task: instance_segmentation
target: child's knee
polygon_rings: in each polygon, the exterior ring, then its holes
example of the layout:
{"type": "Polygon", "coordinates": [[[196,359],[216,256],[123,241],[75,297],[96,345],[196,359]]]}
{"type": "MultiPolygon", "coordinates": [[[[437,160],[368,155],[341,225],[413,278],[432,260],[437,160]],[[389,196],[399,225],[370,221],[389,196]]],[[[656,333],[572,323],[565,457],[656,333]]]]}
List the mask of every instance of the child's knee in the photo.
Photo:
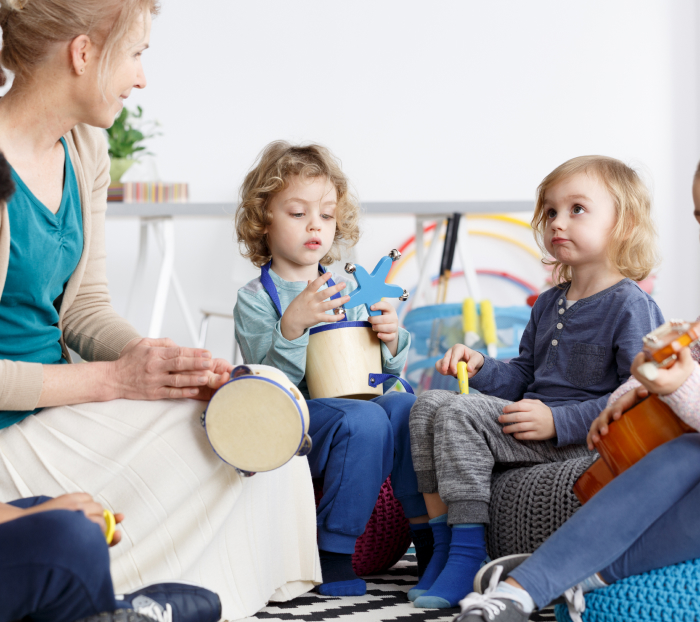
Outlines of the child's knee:
{"type": "Polygon", "coordinates": [[[355,442],[367,443],[368,447],[383,444],[392,436],[392,429],[390,421],[384,409],[376,403],[370,401],[366,402],[358,401],[356,407],[345,412],[346,425],[350,436],[355,442]]]}
{"type": "Polygon", "coordinates": [[[46,559],[81,576],[86,573],[91,576],[104,572],[109,573],[109,554],[105,538],[100,528],[94,523],[86,518],[83,513],[65,510],[57,510],[31,515],[32,521],[31,527],[34,541],[43,541],[40,546],[51,552],[46,559]]]}

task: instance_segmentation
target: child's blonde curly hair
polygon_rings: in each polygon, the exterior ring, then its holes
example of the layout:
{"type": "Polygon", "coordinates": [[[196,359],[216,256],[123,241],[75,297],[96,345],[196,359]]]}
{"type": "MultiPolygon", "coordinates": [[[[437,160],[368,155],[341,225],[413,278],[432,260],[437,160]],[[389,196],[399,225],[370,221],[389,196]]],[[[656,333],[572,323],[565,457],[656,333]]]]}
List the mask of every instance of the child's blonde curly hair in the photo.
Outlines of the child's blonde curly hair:
{"type": "Polygon", "coordinates": [[[538,188],[535,212],[531,222],[537,242],[545,257],[542,262],[553,267],[552,278],[555,285],[570,281],[572,277],[571,267],[548,257],[544,242],[548,218],[544,203],[547,190],[564,179],[580,173],[588,173],[596,176],[611,194],[615,204],[617,222],[612,232],[608,249],[610,259],[622,275],[636,281],[644,280],[659,263],[658,235],[651,213],[651,198],[648,190],[636,171],[619,160],[609,157],[593,155],[576,157],[562,164],[544,178],[538,188]]]}
{"type": "Polygon", "coordinates": [[[260,267],[270,261],[271,257],[265,230],[273,221],[268,207],[273,196],[286,188],[294,175],[304,178],[326,177],[334,186],[337,194],[336,219],[336,230],[333,245],[329,251],[321,260],[321,264],[328,265],[340,259],[340,244],[351,248],[359,239],[360,204],[350,190],[348,180],[341,168],[340,163],[327,148],[315,144],[296,146],[284,141],[276,141],[266,146],[259,156],[254,166],[246,176],[240,191],[240,200],[235,217],[237,239],[243,256],[250,259],[255,266],[260,267]]]}

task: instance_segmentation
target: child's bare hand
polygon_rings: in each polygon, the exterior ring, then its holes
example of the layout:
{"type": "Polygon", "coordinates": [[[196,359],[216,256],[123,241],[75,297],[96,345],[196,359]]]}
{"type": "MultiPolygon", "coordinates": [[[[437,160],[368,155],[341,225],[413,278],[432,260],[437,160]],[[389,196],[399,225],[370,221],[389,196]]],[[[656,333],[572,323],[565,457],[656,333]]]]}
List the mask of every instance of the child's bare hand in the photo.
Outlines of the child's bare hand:
{"type": "Polygon", "coordinates": [[[660,395],[667,395],[674,392],[683,385],[693,372],[696,365],[697,365],[693,359],[689,348],[685,348],[678,354],[678,359],[674,365],[667,369],[660,368],[657,370],[658,376],[653,382],[638,372],[639,368],[645,361],[644,355],[641,353],[636,356],[632,364],[631,370],[634,377],[652,393],[660,395]]]}
{"type": "Polygon", "coordinates": [[[391,352],[392,356],[396,355],[398,347],[398,332],[399,326],[397,313],[393,305],[387,301],[381,301],[371,306],[371,310],[375,311],[378,310],[382,312],[382,315],[376,316],[369,316],[368,321],[372,324],[372,328],[377,334],[378,338],[384,342],[391,352]]]}
{"type": "Polygon", "coordinates": [[[587,436],[587,444],[589,450],[593,450],[596,444],[600,441],[601,437],[608,434],[610,421],[619,420],[624,412],[630,409],[640,401],[648,396],[649,391],[643,386],[626,392],[612,404],[604,409],[596,419],[592,423],[587,436]]]}
{"type": "Polygon", "coordinates": [[[82,511],[86,518],[99,526],[103,533],[106,533],[107,526],[104,517],[104,510],[101,504],[97,502],[87,493],[75,493],[65,494],[45,502],[24,510],[24,514],[34,514],[48,511],[57,510],[82,511]]]}
{"type": "Polygon", "coordinates": [[[345,314],[330,315],[325,312],[343,305],[351,299],[347,295],[333,301],[329,298],[347,286],[342,282],[321,291],[318,290],[331,278],[331,273],[327,272],[317,278],[309,282],[307,288],[296,297],[284,312],[281,322],[281,331],[286,340],[292,341],[302,336],[305,330],[323,322],[335,322],[345,319],[345,314]]]}
{"type": "Polygon", "coordinates": [[[212,368],[206,371],[207,383],[205,387],[200,387],[197,395],[192,398],[202,401],[208,401],[213,397],[214,393],[230,379],[230,374],[233,369],[233,365],[224,359],[212,359],[212,368]]]}
{"type": "Polygon", "coordinates": [[[557,436],[551,409],[540,400],[524,399],[508,405],[503,408],[504,414],[499,417],[498,421],[504,425],[503,432],[514,436],[517,440],[547,440],[557,436]]]}
{"type": "Polygon", "coordinates": [[[461,344],[457,344],[449,349],[441,360],[437,361],[435,366],[437,371],[443,375],[448,375],[457,376],[457,364],[461,361],[467,362],[468,377],[471,378],[480,370],[484,363],[484,358],[482,354],[467,347],[461,344]]]}

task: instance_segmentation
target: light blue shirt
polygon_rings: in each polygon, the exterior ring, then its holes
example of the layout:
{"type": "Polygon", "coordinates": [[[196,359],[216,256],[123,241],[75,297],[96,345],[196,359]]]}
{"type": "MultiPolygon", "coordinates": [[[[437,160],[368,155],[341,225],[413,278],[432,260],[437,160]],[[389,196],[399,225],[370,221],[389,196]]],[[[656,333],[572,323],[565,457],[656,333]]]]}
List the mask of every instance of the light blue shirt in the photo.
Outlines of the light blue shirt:
{"type": "MultiPolygon", "coordinates": [[[[9,260],[6,281],[0,300],[0,359],[47,364],[65,363],[60,343],[61,333],[58,327],[60,304],[65,286],[79,263],[83,246],[83,229],[81,207],[78,185],[65,141],[62,137],[65,156],[63,196],[58,211],[54,214],[36,198],[13,169],[11,175],[17,189],[7,204],[11,235],[9,260]]],[[[21,420],[33,412],[0,411],[0,428],[6,427],[21,420]]]]}
{"type": "MultiPolygon", "coordinates": [[[[234,308],[235,334],[245,362],[252,364],[263,364],[278,368],[285,373],[300,390],[306,399],[310,398],[304,377],[306,365],[306,353],[309,337],[308,329],[297,339],[289,341],[282,335],[280,327],[281,319],[259,276],[238,291],[237,302],[234,308]]],[[[382,342],[381,347],[383,367],[383,373],[399,375],[404,367],[410,345],[410,335],[405,329],[400,328],[397,352],[396,356],[392,356],[387,346],[382,342]]],[[[283,313],[289,305],[307,286],[307,281],[293,282],[286,281],[270,270],[270,275],[276,287],[283,313]]],[[[366,308],[363,305],[347,310],[346,317],[348,321],[366,321],[368,317],[366,308]]],[[[347,287],[340,293],[345,296],[358,286],[354,280],[333,274],[333,279],[337,284],[344,282],[347,287]]],[[[321,322],[318,326],[328,324],[321,322]]]]}

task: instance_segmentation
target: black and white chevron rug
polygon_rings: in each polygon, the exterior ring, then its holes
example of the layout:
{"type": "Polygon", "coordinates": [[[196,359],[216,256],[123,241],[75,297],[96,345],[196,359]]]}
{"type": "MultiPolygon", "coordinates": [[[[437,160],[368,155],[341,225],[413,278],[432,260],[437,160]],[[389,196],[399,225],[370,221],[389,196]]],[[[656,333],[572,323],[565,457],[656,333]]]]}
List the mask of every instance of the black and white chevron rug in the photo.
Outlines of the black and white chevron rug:
{"type": "MultiPolygon", "coordinates": [[[[365,577],[367,584],[367,594],[361,597],[327,597],[314,593],[307,593],[291,601],[283,603],[272,603],[249,620],[258,620],[272,622],[298,620],[308,622],[342,621],[347,620],[352,616],[352,622],[378,622],[388,620],[413,622],[430,621],[450,622],[460,609],[440,610],[417,609],[406,598],[407,591],[417,582],[417,574],[415,556],[406,554],[391,570],[381,575],[365,577]]],[[[533,614],[530,620],[543,622],[556,620],[552,609],[533,614]]]]}

